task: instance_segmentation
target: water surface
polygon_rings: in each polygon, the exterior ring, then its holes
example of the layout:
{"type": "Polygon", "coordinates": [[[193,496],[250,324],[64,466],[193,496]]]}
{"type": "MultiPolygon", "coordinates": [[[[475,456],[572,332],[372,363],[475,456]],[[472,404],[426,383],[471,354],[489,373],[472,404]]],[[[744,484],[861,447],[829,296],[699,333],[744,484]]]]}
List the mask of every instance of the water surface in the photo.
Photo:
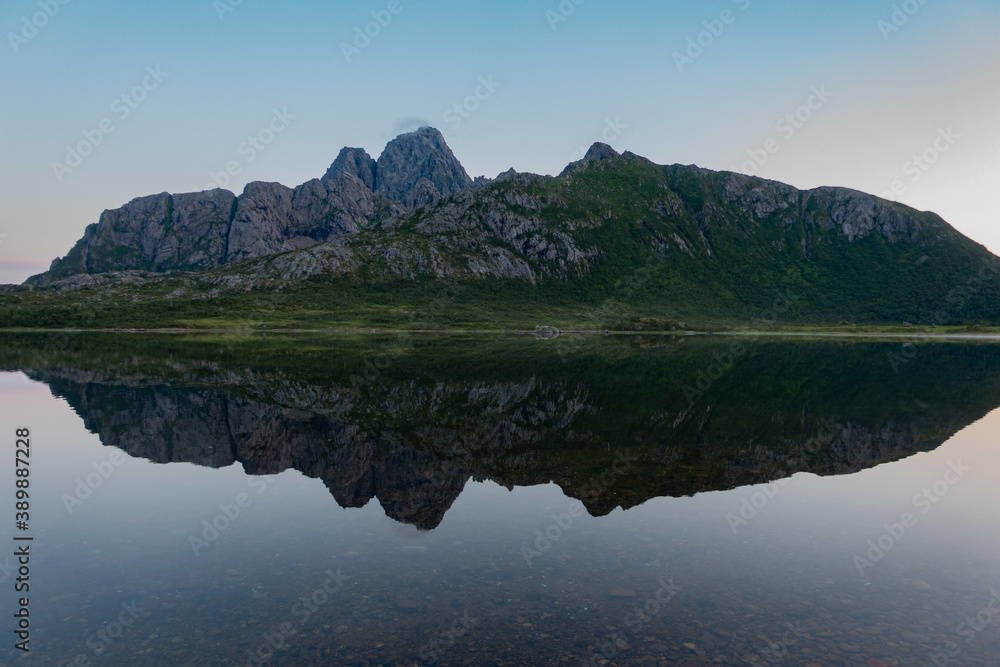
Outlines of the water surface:
{"type": "MultiPolygon", "coordinates": [[[[996,517],[1000,388],[1000,347],[970,344],[925,344],[902,352],[902,343],[746,342],[669,339],[354,338],[282,337],[226,339],[85,336],[5,336],[0,354],[0,427],[11,459],[15,426],[32,429],[32,656],[40,664],[649,665],[1000,665],[1000,519],[996,517]]],[[[7,642],[0,653],[3,665],[26,662],[7,642]]],[[[0,603],[8,619],[15,600],[8,578],[0,603]]],[[[13,498],[13,477],[3,475],[0,497],[13,498]]]]}

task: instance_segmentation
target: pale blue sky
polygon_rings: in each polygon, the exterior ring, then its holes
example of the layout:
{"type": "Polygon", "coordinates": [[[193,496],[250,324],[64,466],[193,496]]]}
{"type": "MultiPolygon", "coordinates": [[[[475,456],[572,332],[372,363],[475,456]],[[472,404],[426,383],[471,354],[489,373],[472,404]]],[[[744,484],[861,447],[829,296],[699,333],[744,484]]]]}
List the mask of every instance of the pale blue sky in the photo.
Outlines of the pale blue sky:
{"type": "Polygon", "coordinates": [[[393,134],[427,123],[439,127],[470,174],[494,176],[507,169],[555,174],[598,138],[661,163],[693,163],[716,169],[742,169],[755,153],[754,172],[799,186],[844,185],[883,195],[898,181],[896,199],[923,209],[935,210],[969,236],[1000,252],[1000,230],[993,200],[1000,177],[1000,2],[993,0],[926,1],[717,0],[710,2],[591,0],[540,1],[366,0],[362,2],[179,0],[169,3],[129,0],[5,0],[0,6],[0,195],[0,282],[20,282],[66,252],[101,211],[145,194],[201,190],[232,161],[238,169],[229,187],[238,193],[251,179],[295,184],[322,175],[343,145],[362,146],[376,157],[393,134]],[[348,61],[341,47],[377,17],[388,24],[348,61]],[[53,167],[67,161],[67,147],[101,142],[71,170],[53,167]],[[703,51],[680,69],[675,57],[702,33],[703,51]],[[269,127],[282,128],[267,145],[242,143],[269,127]],[[912,14],[896,14],[897,30],[888,31],[895,7],[911,3],[912,14]],[[910,158],[926,151],[936,162],[923,168],[910,158]],[[779,118],[797,112],[805,119],[777,125],[779,118]],[[832,94],[826,101],[812,95],[813,88],[832,94]]]}

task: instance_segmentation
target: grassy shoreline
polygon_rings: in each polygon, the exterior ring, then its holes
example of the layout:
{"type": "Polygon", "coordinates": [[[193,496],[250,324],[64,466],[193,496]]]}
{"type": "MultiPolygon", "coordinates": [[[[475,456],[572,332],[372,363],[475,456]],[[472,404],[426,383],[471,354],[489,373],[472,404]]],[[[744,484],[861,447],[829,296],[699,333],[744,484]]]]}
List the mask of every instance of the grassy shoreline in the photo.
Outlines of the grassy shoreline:
{"type": "Polygon", "coordinates": [[[923,331],[919,330],[900,331],[896,328],[865,327],[860,331],[854,326],[851,331],[835,327],[807,326],[795,327],[788,326],[769,330],[735,328],[695,329],[681,331],[641,330],[571,330],[495,329],[458,327],[452,328],[402,329],[378,327],[344,328],[241,328],[234,327],[154,328],[0,328],[0,334],[68,334],[101,333],[105,334],[190,336],[205,335],[300,335],[375,336],[398,335],[499,336],[534,336],[540,338],[552,338],[568,336],[595,336],[608,337],[641,336],[671,338],[692,337],[708,337],[834,339],[955,341],[978,342],[1000,342],[1000,328],[975,327],[976,331],[970,331],[968,327],[957,327],[952,330],[923,331]]]}

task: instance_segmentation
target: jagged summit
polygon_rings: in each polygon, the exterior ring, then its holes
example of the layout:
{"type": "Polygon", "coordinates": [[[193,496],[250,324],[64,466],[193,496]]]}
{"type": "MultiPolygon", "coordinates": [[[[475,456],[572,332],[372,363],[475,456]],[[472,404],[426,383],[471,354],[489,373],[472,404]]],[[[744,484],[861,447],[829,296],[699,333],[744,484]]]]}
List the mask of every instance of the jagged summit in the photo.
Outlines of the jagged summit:
{"type": "Polygon", "coordinates": [[[448,146],[442,134],[435,128],[423,127],[414,132],[400,135],[388,143],[377,162],[362,148],[344,148],[322,180],[329,180],[341,174],[349,174],[356,177],[375,193],[407,208],[411,209],[466,190],[473,186],[473,181],[448,146]]]}
{"type": "Polygon", "coordinates": [[[585,156],[584,160],[595,160],[602,161],[620,157],[620,154],[609,145],[601,142],[595,142],[588,151],[585,156]]]}
{"type": "Polygon", "coordinates": [[[44,284],[67,276],[125,270],[143,270],[156,272],[205,270],[236,261],[304,248],[352,233],[369,224],[418,208],[471,188],[474,184],[437,129],[426,127],[391,140],[377,162],[362,148],[344,147],[325,175],[292,189],[278,183],[250,182],[239,196],[222,189],[177,195],[166,193],[134,199],[121,208],[104,212],[98,223],[89,226],[76,246],[63,258],[57,258],[46,273],[28,279],[28,284],[44,284]]]}
{"type": "Polygon", "coordinates": [[[376,187],[376,174],[377,166],[375,161],[363,148],[344,147],[322,180],[330,180],[341,174],[349,174],[358,178],[365,186],[374,191],[376,187]]]}
{"type": "Polygon", "coordinates": [[[471,187],[473,182],[447,144],[442,134],[436,128],[424,127],[412,133],[400,135],[387,145],[378,160],[375,193],[411,208],[426,204],[443,197],[454,195],[471,187]]]}

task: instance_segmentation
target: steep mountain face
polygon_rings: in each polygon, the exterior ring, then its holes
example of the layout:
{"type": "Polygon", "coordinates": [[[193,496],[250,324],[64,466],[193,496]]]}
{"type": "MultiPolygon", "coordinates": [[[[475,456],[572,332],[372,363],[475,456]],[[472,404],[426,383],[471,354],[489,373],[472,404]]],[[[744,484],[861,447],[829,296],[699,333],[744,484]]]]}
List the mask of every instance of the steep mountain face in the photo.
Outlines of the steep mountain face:
{"type": "Polygon", "coordinates": [[[362,148],[344,148],[326,174],[324,180],[344,174],[355,176],[376,194],[411,209],[429,204],[441,198],[457,194],[472,187],[473,182],[438,130],[426,126],[412,133],[401,135],[388,143],[377,162],[362,148]]]}
{"type": "Polygon", "coordinates": [[[154,270],[165,268],[196,270],[209,269],[219,264],[218,258],[226,255],[228,230],[236,203],[235,195],[222,189],[208,192],[173,196],[167,193],[134,199],[120,209],[104,211],[98,223],[88,226],[83,237],[65,258],[56,260],[44,278],[50,279],[74,274],[101,273],[114,270],[148,268],[154,270]]]}
{"type": "Polygon", "coordinates": [[[331,178],[310,181],[292,190],[277,183],[250,183],[246,187],[230,224],[226,251],[219,262],[223,264],[307,247],[323,241],[354,233],[378,217],[385,209],[390,215],[399,211],[397,206],[380,201],[359,179],[347,173],[331,178]]]}
{"type": "Polygon", "coordinates": [[[345,148],[322,179],[312,180],[293,189],[277,183],[250,182],[239,197],[225,190],[176,195],[167,193],[134,199],[120,209],[105,211],[65,258],[56,259],[47,273],[29,279],[29,284],[44,285],[69,276],[127,270],[142,270],[156,272],[205,270],[233,262],[295,250],[354,233],[368,225],[465,190],[473,183],[436,129],[424,128],[390,141],[378,163],[361,149],[345,148]]]}
{"type": "Polygon", "coordinates": [[[361,180],[369,190],[375,191],[377,163],[367,152],[360,148],[354,148],[344,147],[322,180],[328,180],[342,174],[349,174],[361,180]]]}
{"type": "Polygon", "coordinates": [[[439,131],[431,128],[422,128],[414,133],[403,135],[389,143],[378,160],[375,192],[393,201],[402,202],[410,209],[432,203],[438,199],[456,194],[470,188],[473,182],[450,149],[439,131]]]}

